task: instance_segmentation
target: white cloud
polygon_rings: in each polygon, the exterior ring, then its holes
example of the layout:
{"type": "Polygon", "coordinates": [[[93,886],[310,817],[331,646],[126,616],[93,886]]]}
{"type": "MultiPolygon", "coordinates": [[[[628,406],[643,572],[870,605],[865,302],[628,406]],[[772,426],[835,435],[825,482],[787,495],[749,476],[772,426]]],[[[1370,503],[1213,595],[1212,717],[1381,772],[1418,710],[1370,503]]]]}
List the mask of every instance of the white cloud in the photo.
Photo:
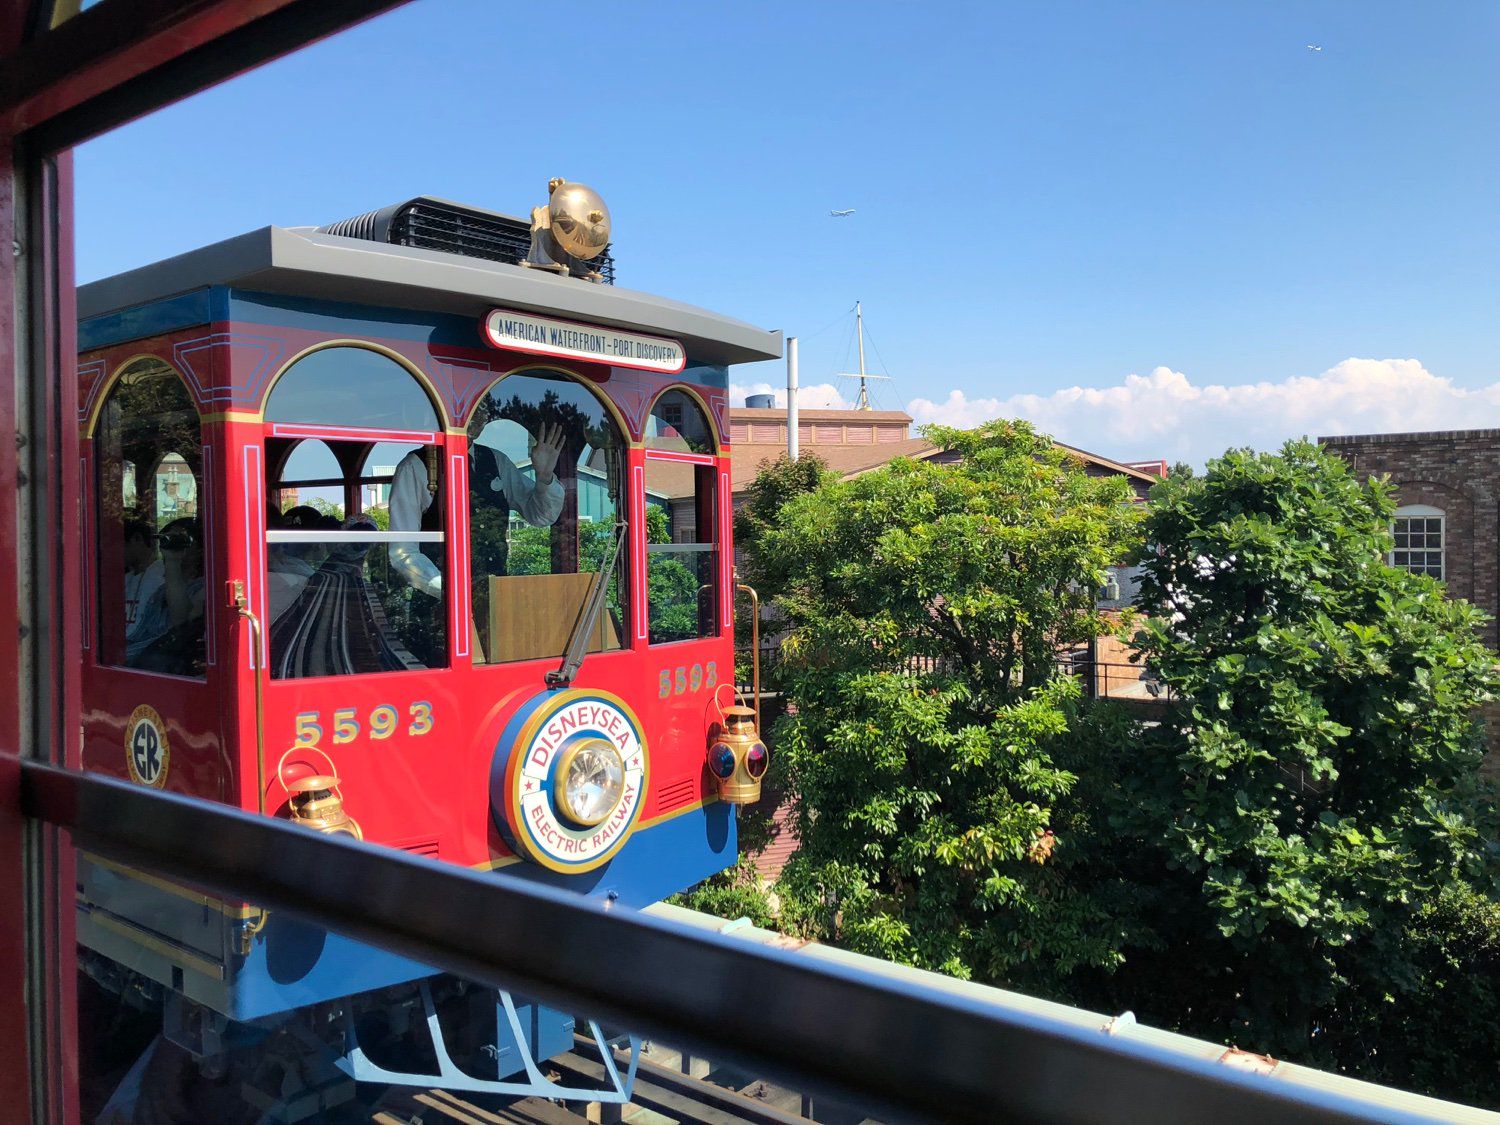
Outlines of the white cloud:
{"type": "Polygon", "coordinates": [[[1064,442],[1113,458],[1185,460],[1198,464],[1234,445],[1270,450],[1291,437],[1500,427],[1500,382],[1471,390],[1428,372],[1417,359],[1349,359],[1318,375],[1241,385],[1194,384],[1188,375],[1160,366],[1146,375],[1130,374],[1120,384],[1098,388],[1070,387],[1044,395],[1024,394],[1001,398],[972,399],[955,389],[942,401],[915,398],[907,408],[917,423],[937,422],[968,427],[996,417],[1021,417],[1064,442]]]}
{"type": "MultiPolygon", "coordinates": [[[[852,409],[853,403],[845,399],[835,385],[826,383],[799,386],[798,402],[800,408],[817,409],[852,409]]],[[[731,383],[729,387],[730,401],[732,406],[743,406],[747,395],[764,394],[773,394],[778,408],[786,408],[786,387],[762,382],[749,385],[731,383]]]]}

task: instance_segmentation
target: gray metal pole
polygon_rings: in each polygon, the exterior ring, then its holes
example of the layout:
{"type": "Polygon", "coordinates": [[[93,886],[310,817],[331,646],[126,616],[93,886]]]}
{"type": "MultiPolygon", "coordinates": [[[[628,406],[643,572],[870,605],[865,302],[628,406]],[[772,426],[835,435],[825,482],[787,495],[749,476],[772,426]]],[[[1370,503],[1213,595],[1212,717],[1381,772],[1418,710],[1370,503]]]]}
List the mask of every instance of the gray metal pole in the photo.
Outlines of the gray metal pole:
{"type": "Polygon", "coordinates": [[[798,384],[798,338],[794,336],[787,339],[787,442],[789,459],[794,462],[799,458],[798,384]]]}

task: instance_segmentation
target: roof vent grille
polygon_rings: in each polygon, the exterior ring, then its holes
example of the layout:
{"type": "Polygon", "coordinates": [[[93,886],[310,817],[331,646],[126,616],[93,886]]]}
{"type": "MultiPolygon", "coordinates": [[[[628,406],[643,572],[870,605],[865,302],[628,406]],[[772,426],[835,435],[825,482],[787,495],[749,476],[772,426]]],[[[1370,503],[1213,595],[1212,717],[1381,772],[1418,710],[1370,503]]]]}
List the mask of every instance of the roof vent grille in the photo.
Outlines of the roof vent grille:
{"type": "MultiPolygon", "coordinates": [[[[320,233],[416,247],[468,257],[502,262],[515,265],[525,261],[530,249],[530,224],[527,220],[430,197],[420,197],[317,228],[320,233]]],[[[599,271],[607,284],[614,284],[615,272],[611,249],[607,248],[588,264],[599,271]]]]}

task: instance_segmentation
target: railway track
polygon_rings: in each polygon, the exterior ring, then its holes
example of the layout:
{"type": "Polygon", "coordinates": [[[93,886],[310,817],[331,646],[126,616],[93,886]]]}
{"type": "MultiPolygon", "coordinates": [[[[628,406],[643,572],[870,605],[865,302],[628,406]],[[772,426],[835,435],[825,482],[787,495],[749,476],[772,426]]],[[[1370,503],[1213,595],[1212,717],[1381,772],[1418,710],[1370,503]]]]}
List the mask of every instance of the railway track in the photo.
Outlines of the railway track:
{"type": "MultiPolygon", "coordinates": [[[[685,1125],[808,1125],[810,1118],[783,1110],[754,1095],[773,1091],[765,1083],[755,1082],[737,1091],[644,1059],[640,1062],[630,1108],[621,1113],[619,1107],[599,1106],[571,1108],[539,1098],[506,1100],[435,1090],[389,1090],[370,1119],[380,1125],[447,1125],[453,1121],[469,1125],[576,1125],[580,1122],[628,1122],[644,1109],[643,1119],[655,1123],[669,1120],[685,1125]]],[[[581,1042],[579,1051],[550,1058],[546,1065],[571,1083],[604,1083],[605,1071],[596,1054],[591,1058],[581,1042]]]]}

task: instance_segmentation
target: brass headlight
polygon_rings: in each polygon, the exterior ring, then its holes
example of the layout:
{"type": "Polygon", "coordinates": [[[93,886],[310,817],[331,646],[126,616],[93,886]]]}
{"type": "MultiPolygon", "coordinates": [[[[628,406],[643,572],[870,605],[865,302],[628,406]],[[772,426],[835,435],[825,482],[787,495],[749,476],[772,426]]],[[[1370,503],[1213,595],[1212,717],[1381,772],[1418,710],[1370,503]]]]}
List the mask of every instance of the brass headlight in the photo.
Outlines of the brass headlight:
{"type": "Polygon", "coordinates": [[[592,827],[604,822],[613,814],[623,797],[625,788],[625,763],[613,744],[601,738],[587,738],[564,750],[558,763],[554,786],[554,799],[559,812],[568,819],[583,827],[592,827]]]}

